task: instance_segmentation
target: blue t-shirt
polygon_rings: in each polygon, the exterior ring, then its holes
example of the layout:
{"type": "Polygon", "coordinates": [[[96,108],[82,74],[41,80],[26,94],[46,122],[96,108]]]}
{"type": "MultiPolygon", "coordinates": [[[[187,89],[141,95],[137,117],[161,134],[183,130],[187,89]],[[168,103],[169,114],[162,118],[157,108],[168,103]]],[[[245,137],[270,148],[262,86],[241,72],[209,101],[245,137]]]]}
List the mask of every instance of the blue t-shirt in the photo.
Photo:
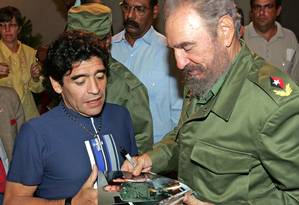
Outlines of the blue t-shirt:
{"type": "MultiPolygon", "coordinates": [[[[91,118],[85,117],[68,109],[62,103],[43,115],[28,122],[23,125],[15,142],[13,157],[8,175],[8,181],[20,183],[26,185],[38,186],[35,196],[48,199],[60,199],[73,196],[78,192],[91,173],[91,166],[89,157],[87,153],[85,142],[95,139],[93,126],[91,122],[91,118]]],[[[121,147],[133,155],[138,154],[131,119],[129,113],[124,107],[108,103],[106,103],[100,116],[93,117],[94,127],[99,131],[106,160],[108,161],[108,165],[107,170],[115,169],[116,166],[119,169],[124,160],[120,152],[121,147]],[[111,153],[117,153],[118,156],[111,156],[111,153]]]]}

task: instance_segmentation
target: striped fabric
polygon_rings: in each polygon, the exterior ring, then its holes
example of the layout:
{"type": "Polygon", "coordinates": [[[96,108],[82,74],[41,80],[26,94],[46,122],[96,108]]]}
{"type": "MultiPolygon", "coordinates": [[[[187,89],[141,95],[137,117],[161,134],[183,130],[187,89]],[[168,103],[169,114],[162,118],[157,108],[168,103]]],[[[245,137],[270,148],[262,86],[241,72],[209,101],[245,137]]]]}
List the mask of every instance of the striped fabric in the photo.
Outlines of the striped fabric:
{"type": "Polygon", "coordinates": [[[108,135],[104,135],[100,138],[96,138],[89,140],[85,141],[85,145],[88,153],[91,164],[91,165],[96,164],[99,170],[103,172],[107,171],[111,171],[120,170],[120,164],[119,157],[116,145],[113,137],[112,134],[106,134],[108,135]]]}

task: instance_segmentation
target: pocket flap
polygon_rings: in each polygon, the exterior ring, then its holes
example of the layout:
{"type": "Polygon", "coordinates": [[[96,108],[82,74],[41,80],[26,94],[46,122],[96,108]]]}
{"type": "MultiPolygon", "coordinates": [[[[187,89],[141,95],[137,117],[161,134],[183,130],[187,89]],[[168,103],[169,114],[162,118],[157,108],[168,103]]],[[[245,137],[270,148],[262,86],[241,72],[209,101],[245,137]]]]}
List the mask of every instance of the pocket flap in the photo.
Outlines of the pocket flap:
{"type": "Polygon", "coordinates": [[[191,153],[191,160],[206,168],[215,173],[220,174],[236,174],[249,173],[250,168],[252,167],[255,160],[252,156],[246,153],[236,151],[217,146],[204,142],[200,141],[195,144],[191,153]]]}

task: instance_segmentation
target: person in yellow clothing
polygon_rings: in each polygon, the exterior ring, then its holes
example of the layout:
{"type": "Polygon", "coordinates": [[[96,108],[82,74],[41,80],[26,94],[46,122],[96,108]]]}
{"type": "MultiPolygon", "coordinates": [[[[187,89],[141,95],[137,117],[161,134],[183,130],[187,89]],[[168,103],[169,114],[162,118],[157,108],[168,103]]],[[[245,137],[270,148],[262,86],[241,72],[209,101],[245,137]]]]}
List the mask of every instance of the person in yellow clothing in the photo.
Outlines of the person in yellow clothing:
{"type": "Polygon", "coordinates": [[[31,92],[40,93],[43,89],[41,75],[41,69],[40,65],[36,61],[36,56],[35,58],[36,51],[32,48],[18,41],[18,35],[21,29],[21,24],[22,20],[20,11],[14,7],[9,6],[0,8],[0,34],[1,38],[0,43],[0,85],[11,87],[15,89],[19,96],[21,100],[23,107],[26,121],[30,119],[39,115],[39,113],[32,94],[31,92]]]}

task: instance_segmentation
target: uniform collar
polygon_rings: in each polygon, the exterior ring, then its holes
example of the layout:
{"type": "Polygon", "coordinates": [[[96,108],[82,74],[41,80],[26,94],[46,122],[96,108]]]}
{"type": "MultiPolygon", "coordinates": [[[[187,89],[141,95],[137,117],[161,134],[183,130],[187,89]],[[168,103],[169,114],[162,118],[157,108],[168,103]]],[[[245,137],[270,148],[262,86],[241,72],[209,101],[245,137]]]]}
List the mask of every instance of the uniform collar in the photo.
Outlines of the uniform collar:
{"type": "MultiPolygon", "coordinates": [[[[200,105],[196,99],[198,108],[193,114],[187,111],[187,115],[190,121],[197,119],[204,118],[211,112],[215,113],[219,117],[226,121],[228,121],[231,115],[245,81],[250,71],[252,61],[249,59],[253,57],[250,51],[247,47],[242,41],[242,45],[241,49],[239,53],[235,58],[230,67],[227,73],[223,84],[217,94],[210,99],[206,104],[200,105]]],[[[191,99],[190,103],[195,99],[191,99]]]]}
{"type": "Polygon", "coordinates": [[[211,100],[214,95],[215,97],[221,88],[224,82],[226,77],[226,73],[222,75],[212,87],[212,88],[199,99],[199,103],[202,104],[206,104],[211,100]]]}
{"type": "Polygon", "coordinates": [[[224,120],[228,121],[230,117],[237,100],[240,94],[240,92],[249,73],[251,68],[251,63],[253,62],[249,59],[253,57],[250,51],[242,41],[242,46],[240,51],[231,65],[226,79],[224,83],[222,88],[219,93],[216,97],[216,101],[212,109],[213,112],[224,120]]]}

